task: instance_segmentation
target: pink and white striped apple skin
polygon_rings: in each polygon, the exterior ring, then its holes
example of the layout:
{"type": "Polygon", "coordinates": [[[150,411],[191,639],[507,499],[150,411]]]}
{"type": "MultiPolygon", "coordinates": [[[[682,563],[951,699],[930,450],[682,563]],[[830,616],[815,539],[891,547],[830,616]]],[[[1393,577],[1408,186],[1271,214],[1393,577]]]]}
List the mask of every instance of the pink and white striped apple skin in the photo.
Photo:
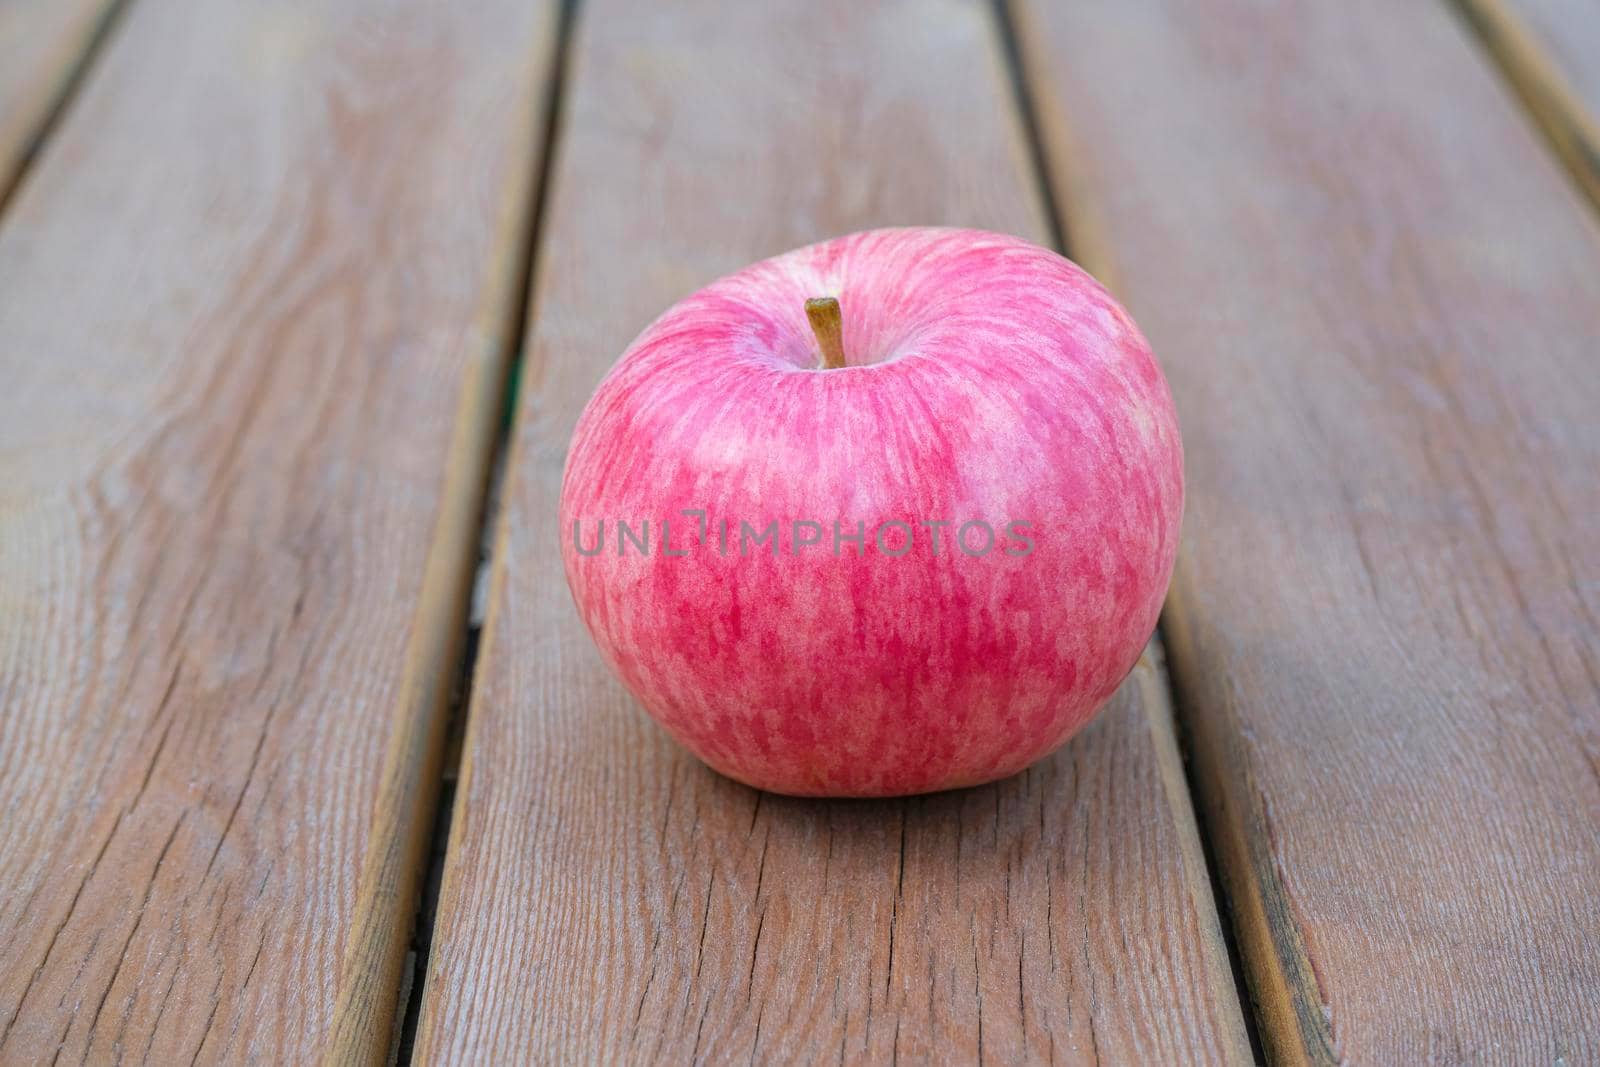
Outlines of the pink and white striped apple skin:
{"type": "MultiPolygon", "coordinates": [[[[1153,629],[1174,567],[1183,501],[1182,450],[1170,391],[1146,342],[1127,314],[1092,278],[1061,256],[1011,236],[956,229],[895,229],[852,234],[757,263],[686,298],[644,330],[601,384],[578,422],[567,463],[559,516],[566,573],[578,610],[606,660],[657,722],[714,769],[753,786],[795,796],[891,796],[968,786],[1008,776],[1051,752],[1087,723],[1133,667],[1153,629]],[[803,306],[809,297],[840,299],[847,367],[823,371],[803,306]],[[996,531],[994,548],[979,558],[953,545],[959,523],[983,519],[996,531]],[[740,551],[742,521],[757,533],[776,519],[782,544],[740,551]],[[649,526],[650,554],[619,542],[616,521],[649,526]],[[794,522],[811,519],[827,531],[820,545],[795,546],[794,522]],[[864,523],[866,545],[834,544],[834,522],[845,536],[864,523]],[[903,527],[886,527],[882,552],[873,533],[887,519],[910,524],[909,551],[903,527]],[[947,520],[936,556],[927,522],[947,520]],[[670,526],[672,556],[662,554],[662,519],[670,526]],[[721,523],[732,523],[726,555],[718,548],[721,523]],[[1014,521],[1031,542],[1006,534],[1014,521]]],[[[967,545],[983,548],[982,528],[970,527],[967,545]]]]}

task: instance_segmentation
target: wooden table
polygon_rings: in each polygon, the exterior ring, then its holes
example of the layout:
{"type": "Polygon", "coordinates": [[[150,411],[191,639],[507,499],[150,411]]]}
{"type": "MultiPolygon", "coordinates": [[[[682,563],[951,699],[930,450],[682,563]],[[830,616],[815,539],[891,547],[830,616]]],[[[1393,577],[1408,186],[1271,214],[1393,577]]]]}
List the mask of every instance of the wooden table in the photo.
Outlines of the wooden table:
{"type": "Polygon", "coordinates": [[[343,1],[12,0],[0,4],[0,946],[0,1062],[1040,1062],[1591,1063],[1600,1060],[1600,219],[1600,24],[1579,0],[1046,3],[905,2],[343,1]],[[602,666],[568,601],[553,517],[566,441],[583,401],[631,336],[673,299],[748,261],[841,231],[915,222],[989,227],[1059,244],[1121,295],[1164,360],[1184,423],[1190,488],[1184,542],[1161,637],[1100,718],[1056,755],[1009,782],[895,802],[807,802],[762,795],[711,774],[664,737],[602,666]]]}

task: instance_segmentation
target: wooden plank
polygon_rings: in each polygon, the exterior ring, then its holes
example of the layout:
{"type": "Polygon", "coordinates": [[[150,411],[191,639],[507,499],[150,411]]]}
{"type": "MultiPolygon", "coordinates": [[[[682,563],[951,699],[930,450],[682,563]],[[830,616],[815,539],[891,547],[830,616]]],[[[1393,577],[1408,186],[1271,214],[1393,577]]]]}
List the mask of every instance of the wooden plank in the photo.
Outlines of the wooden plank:
{"type": "Polygon", "coordinates": [[[523,399],[417,1045],[421,1062],[675,1062],[972,1059],[1138,1062],[1245,1061],[1249,1053],[1176,749],[1160,665],[1146,661],[1098,723],[1054,758],[999,786],[900,802],[810,802],[766,796],[710,773],[654,727],[602,665],[569,600],[553,520],[568,437],[583,402],[631,337],[672,300],[745,262],[827,235],[882,224],[936,221],[1046,234],[989,12],[983,6],[827,2],[647,4],[600,0],[580,8],[573,79],[541,254],[523,399]]]}
{"type": "Polygon", "coordinates": [[[374,1060],[387,1053],[454,666],[521,276],[555,8],[512,1],[467,6],[409,2],[195,4],[142,0],[127,16],[0,228],[0,704],[0,811],[0,1061],[279,1062],[374,1060]]]}
{"type": "Polygon", "coordinates": [[[8,0],[0,5],[0,206],[4,203],[50,117],[88,53],[98,31],[116,5],[117,0],[8,0]]]}
{"type": "Polygon", "coordinates": [[[1455,0],[1576,181],[1595,206],[1600,210],[1600,10],[1589,0],[1455,0]]]}
{"type": "Polygon", "coordinates": [[[1198,788],[1216,844],[1269,1055],[1284,1062],[1586,1062],[1600,1053],[1600,620],[1599,425],[1600,229],[1448,10],[1370,0],[1344,5],[1140,0],[1088,13],[1073,5],[1017,3],[1026,67],[1071,233],[1083,235],[1167,363],[1183,422],[1190,482],[1184,544],[1166,622],[1174,681],[1194,743],[1198,788]]]}

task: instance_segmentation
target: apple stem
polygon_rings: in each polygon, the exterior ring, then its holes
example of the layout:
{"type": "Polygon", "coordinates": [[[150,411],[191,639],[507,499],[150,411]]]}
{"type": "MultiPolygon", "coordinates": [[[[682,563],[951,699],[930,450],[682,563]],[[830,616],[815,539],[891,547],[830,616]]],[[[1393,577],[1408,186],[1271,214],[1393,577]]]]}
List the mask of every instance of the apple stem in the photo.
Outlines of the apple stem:
{"type": "Polygon", "coordinates": [[[842,315],[839,301],[833,297],[820,297],[806,300],[805,307],[807,317],[821,349],[822,356],[821,369],[838,369],[847,366],[842,341],[842,315]]]}

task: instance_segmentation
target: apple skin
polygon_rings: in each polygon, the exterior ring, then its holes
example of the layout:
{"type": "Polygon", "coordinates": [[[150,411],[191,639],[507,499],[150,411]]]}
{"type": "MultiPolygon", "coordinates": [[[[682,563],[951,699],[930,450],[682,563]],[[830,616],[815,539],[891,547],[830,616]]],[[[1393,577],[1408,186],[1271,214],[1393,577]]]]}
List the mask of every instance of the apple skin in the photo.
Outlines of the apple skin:
{"type": "MultiPolygon", "coordinates": [[[[1131,670],[1154,629],[1175,562],[1183,502],[1182,447],[1166,381],[1138,327],[1097,282],[1062,256],[1014,237],[969,230],[916,228],[862,232],[790,252],[723,278],[672,307],[638,337],[600,385],[577,423],[565,472],[559,517],[566,575],[578,610],[606,661],[659,724],[714,769],[757,788],[799,796],[895,796],[975,785],[1011,775],[1051,752],[1088,722],[1131,670]],[[825,370],[803,306],[809,297],[838,297],[848,366],[825,370]],[[955,549],[956,525],[977,518],[994,528],[994,548],[980,557],[955,549]],[[909,551],[880,552],[874,533],[887,519],[910,523],[909,551]],[[649,555],[618,536],[616,520],[649,525],[649,555]],[[741,538],[743,521],[756,533],[778,521],[779,550],[741,538]],[[835,520],[844,536],[864,522],[865,545],[833,544],[835,520]],[[795,545],[814,536],[795,519],[822,524],[821,544],[795,545]],[[934,555],[931,520],[951,520],[934,555]],[[732,524],[725,556],[718,547],[721,522],[732,524]],[[663,555],[661,520],[670,522],[668,549],[685,555],[663,555]]],[[[885,526],[883,548],[907,549],[904,529],[885,526]]],[[[983,548],[982,528],[969,528],[966,545],[983,548]]]]}

